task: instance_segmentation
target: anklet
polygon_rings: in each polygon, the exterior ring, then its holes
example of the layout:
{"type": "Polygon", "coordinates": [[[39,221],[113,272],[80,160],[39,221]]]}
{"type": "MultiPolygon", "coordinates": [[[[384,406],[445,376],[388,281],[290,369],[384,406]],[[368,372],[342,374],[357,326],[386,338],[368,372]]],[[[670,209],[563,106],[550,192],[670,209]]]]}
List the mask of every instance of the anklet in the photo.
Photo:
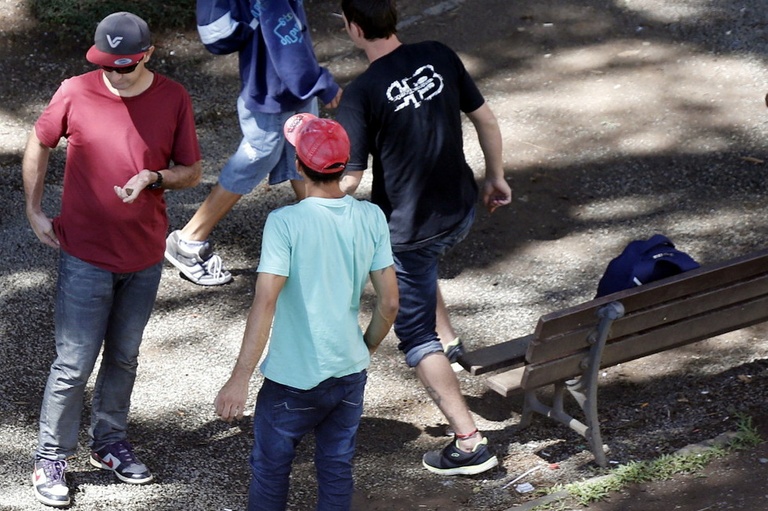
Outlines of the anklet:
{"type": "Polygon", "coordinates": [[[478,429],[476,427],[473,431],[467,434],[454,433],[455,436],[460,440],[465,440],[473,437],[479,433],[478,429]]]}

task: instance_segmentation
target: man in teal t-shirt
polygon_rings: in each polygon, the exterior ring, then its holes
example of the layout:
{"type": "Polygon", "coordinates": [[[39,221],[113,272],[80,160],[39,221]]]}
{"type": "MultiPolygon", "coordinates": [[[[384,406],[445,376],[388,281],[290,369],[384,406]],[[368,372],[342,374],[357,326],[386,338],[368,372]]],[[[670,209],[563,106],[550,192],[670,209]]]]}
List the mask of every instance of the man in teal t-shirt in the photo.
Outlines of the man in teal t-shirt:
{"type": "Polygon", "coordinates": [[[251,376],[269,341],[269,350],[260,368],[265,378],[257,399],[254,421],[254,444],[250,460],[252,473],[249,495],[249,510],[284,510],[287,502],[289,477],[295,448],[306,433],[314,431],[316,440],[316,466],[318,481],[318,509],[349,509],[353,490],[352,467],[356,434],[362,412],[363,396],[371,354],[387,334],[397,314],[399,298],[387,223],[382,211],[373,204],[356,200],[341,191],[340,181],[349,158],[350,146],[346,132],[337,122],[300,113],[287,121],[284,129],[287,140],[296,147],[298,170],[307,183],[307,198],[296,204],[278,209],[269,215],[264,230],[255,294],[238,359],[231,376],[214,401],[217,414],[226,421],[243,415],[251,376]],[[369,276],[376,294],[376,305],[364,334],[358,322],[361,297],[369,276]]]}

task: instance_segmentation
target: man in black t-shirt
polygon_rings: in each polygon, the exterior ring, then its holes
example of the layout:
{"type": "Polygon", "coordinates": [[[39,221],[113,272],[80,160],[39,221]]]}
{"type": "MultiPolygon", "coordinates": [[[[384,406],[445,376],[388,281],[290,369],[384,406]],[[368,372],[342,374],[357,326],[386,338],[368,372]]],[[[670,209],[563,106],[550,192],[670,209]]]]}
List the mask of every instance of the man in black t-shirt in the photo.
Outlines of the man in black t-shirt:
{"type": "Polygon", "coordinates": [[[481,473],[497,465],[465,402],[441,340],[452,341],[453,334],[437,283],[439,258],[467,235],[474,218],[478,191],[473,173],[464,156],[461,112],[466,113],[476,129],[487,167],[481,197],[489,212],[511,202],[511,191],[504,178],[501,135],[495,117],[455,52],[437,41],[403,45],[396,36],[397,15],[394,1],[341,0],[346,29],[353,42],[365,52],[370,64],[368,69],[348,86],[340,103],[337,118],[351,137],[352,154],[342,186],[348,194],[355,191],[366,168],[369,154],[373,156],[373,179],[371,200],[382,208],[388,220],[397,272],[400,295],[400,311],[394,324],[400,348],[450,425],[457,439],[442,450],[426,453],[422,462],[428,470],[445,475],[481,473]]]}

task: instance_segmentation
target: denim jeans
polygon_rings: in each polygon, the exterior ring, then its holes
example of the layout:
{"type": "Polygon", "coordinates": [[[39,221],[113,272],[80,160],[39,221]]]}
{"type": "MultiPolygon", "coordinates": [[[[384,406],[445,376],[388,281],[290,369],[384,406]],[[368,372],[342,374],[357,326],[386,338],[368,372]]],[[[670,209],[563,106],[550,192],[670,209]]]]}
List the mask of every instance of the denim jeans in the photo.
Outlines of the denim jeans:
{"type": "Polygon", "coordinates": [[[454,229],[437,238],[431,243],[412,250],[393,252],[397,277],[400,300],[399,311],[394,324],[394,330],[400,342],[398,348],[406,355],[406,362],[409,367],[415,367],[428,354],[442,350],[436,331],[436,320],[438,265],[440,257],[466,237],[474,220],[475,213],[474,209],[454,229]]]}
{"type": "Polygon", "coordinates": [[[293,115],[302,112],[306,112],[318,115],[319,108],[315,97],[297,111],[289,111],[278,113],[253,112],[248,110],[243,99],[238,97],[237,108],[243,137],[237,150],[229,159],[220,173],[219,184],[229,192],[242,195],[249,194],[269,173],[269,184],[274,185],[289,180],[302,179],[295,167],[295,148],[286,142],[283,132],[284,122],[293,115]]]}
{"type": "Polygon", "coordinates": [[[353,491],[352,460],[355,449],[356,435],[362,413],[364,390],[367,379],[366,370],[340,378],[331,378],[308,390],[301,390],[265,379],[257,398],[254,422],[254,444],[250,459],[252,474],[249,493],[249,511],[283,511],[287,504],[290,471],[296,448],[307,433],[315,431],[315,465],[318,483],[318,496],[317,511],[345,511],[350,509],[353,491]]]}
{"type": "Polygon", "coordinates": [[[62,251],[60,254],[55,316],[56,358],[52,365],[43,398],[40,420],[39,443],[35,457],[61,461],[76,452],[85,388],[103,345],[103,354],[93,393],[90,434],[90,446],[94,451],[126,438],[127,417],[138,364],[139,349],[144,331],[154,304],[162,270],[162,262],[135,273],[117,274],[93,266],[62,251]]]}

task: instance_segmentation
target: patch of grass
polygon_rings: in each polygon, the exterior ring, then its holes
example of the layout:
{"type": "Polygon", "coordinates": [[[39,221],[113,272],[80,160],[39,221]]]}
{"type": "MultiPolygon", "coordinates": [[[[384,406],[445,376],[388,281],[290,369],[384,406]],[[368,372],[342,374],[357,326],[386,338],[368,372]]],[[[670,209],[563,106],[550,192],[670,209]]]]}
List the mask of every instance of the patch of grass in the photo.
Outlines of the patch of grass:
{"type": "Polygon", "coordinates": [[[725,456],[732,449],[720,447],[713,447],[697,453],[682,455],[664,455],[652,461],[631,462],[615,469],[607,476],[591,481],[568,485],[564,488],[583,505],[604,499],[611,493],[629,485],[657,481],[667,480],[677,475],[695,473],[701,470],[713,460],[725,456]]]}
{"type": "Polygon", "coordinates": [[[550,502],[539,506],[536,506],[533,511],[573,511],[573,508],[564,501],[563,500],[559,500],[554,502],[550,502]]]}
{"type": "MultiPolygon", "coordinates": [[[[582,505],[605,499],[610,493],[618,491],[631,484],[667,480],[677,475],[697,473],[715,459],[723,457],[736,450],[743,450],[757,445],[763,441],[753,423],[752,418],[744,414],[738,414],[737,434],[727,446],[715,446],[696,453],[680,455],[665,455],[650,461],[632,462],[618,467],[605,476],[584,482],[555,486],[550,492],[565,490],[582,505]]],[[[563,502],[557,501],[533,508],[541,511],[562,509],[555,506],[563,502]]]]}
{"type": "Polygon", "coordinates": [[[54,32],[61,37],[84,36],[91,37],[99,21],[111,13],[121,11],[129,11],[143,18],[148,24],[153,33],[176,28],[189,28],[195,25],[195,0],[178,0],[171,2],[161,2],[145,0],[28,0],[31,13],[44,29],[54,32]]]}
{"type": "Polygon", "coordinates": [[[760,444],[763,440],[760,436],[755,425],[754,425],[752,417],[746,415],[746,414],[741,413],[737,414],[738,422],[738,427],[737,436],[731,444],[735,449],[742,450],[750,448],[760,444]]]}

